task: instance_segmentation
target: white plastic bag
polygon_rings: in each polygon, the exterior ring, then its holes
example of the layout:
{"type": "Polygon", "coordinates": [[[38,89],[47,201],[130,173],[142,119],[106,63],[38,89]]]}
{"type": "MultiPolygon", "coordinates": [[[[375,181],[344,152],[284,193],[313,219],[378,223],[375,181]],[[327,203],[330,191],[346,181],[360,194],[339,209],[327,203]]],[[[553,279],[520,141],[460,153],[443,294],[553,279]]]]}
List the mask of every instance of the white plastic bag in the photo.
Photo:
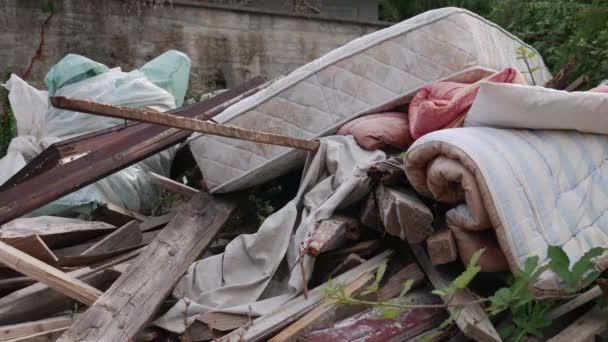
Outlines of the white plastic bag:
{"type": "MultiPolygon", "coordinates": [[[[138,108],[149,106],[163,111],[175,108],[177,102],[183,102],[182,89],[187,88],[190,61],[185,54],[175,51],[170,51],[145,65],[146,72],[152,74],[162,84],[156,85],[142,71],[122,72],[119,67],[110,70],[103,65],[78,55],[68,55],[48,72],[45,81],[51,93],[58,96],[70,96],[114,105],[138,108]],[[177,89],[178,99],[171,94],[177,89]]],[[[38,90],[30,86],[16,75],[12,75],[9,81],[4,85],[9,91],[9,98],[17,123],[17,137],[12,140],[6,156],[0,160],[0,184],[3,183],[52,143],[120,124],[123,120],[86,114],[49,107],[47,92],[38,90]]],[[[33,215],[64,215],[85,217],[99,203],[111,203],[140,213],[149,213],[159,204],[160,198],[157,188],[148,182],[146,174],[152,172],[168,175],[174,150],[169,149],[131,166],[36,210],[33,215]]]]}

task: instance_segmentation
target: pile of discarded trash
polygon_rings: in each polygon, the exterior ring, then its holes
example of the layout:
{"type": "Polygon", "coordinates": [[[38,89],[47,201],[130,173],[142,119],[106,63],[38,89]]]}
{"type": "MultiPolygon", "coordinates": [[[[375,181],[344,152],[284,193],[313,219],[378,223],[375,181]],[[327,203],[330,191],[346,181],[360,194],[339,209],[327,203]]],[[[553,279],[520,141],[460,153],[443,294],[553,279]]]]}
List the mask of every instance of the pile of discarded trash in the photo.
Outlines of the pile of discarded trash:
{"type": "Polygon", "coordinates": [[[110,68],[81,56],[69,55],[51,69],[44,80],[49,92],[36,90],[14,74],[6,84],[19,131],[0,164],[0,341],[142,341],[178,339],[192,341],[436,341],[464,337],[482,341],[518,340],[527,335],[551,337],[551,341],[590,340],[608,330],[607,308],[595,305],[595,300],[608,295],[608,282],[600,276],[608,266],[608,200],[608,170],[603,162],[608,158],[608,86],[599,86],[586,92],[560,90],[538,87],[552,78],[537,52],[504,30],[466,10],[449,8],[431,11],[353,41],[275,81],[256,79],[183,107],[191,60],[179,51],[169,51],[130,73],[110,68]],[[229,235],[221,232],[246,199],[246,190],[294,171],[302,171],[297,192],[251,233],[229,235]],[[176,149],[187,146],[202,176],[202,184],[182,176],[169,178],[176,149]],[[549,297],[552,305],[534,304],[549,297]],[[515,281],[503,280],[510,273],[515,281]]]}

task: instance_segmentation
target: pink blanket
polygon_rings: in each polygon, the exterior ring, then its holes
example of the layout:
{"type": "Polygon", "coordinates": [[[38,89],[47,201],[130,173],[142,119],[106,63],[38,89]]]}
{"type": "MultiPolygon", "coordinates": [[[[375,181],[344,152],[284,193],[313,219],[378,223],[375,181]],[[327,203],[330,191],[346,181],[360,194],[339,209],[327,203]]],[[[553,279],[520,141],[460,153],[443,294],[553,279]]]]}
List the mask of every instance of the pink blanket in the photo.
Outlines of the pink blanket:
{"type": "Polygon", "coordinates": [[[426,134],[440,129],[458,126],[475,99],[481,82],[486,81],[504,83],[516,83],[525,84],[525,80],[521,74],[514,68],[507,68],[507,69],[489,76],[472,84],[467,84],[452,82],[439,82],[431,84],[418,91],[410,103],[409,112],[409,127],[411,135],[415,140],[426,134]]]}

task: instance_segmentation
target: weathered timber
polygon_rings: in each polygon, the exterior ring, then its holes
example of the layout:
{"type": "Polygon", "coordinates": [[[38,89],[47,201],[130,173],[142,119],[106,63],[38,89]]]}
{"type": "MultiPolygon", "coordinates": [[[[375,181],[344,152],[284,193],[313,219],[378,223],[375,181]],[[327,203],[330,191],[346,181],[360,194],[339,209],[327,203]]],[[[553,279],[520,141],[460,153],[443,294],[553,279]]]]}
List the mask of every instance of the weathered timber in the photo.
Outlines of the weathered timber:
{"type": "Polygon", "coordinates": [[[139,225],[141,231],[146,232],[164,227],[176,214],[176,211],[172,211],[160,216],[152,216],[150,217],[139,225]]]}
{"type": "Polygon", "coordinates": [[[134,220],[140,222],[146,221],[148,217],[130,210],[125,209],[110,203],[106,203],[94,209],[91,213],[92,219],[96,221],[104,222],[118,227],[122,226],[134,220]]]}
{"type": "Polygon", "coordinates": [[[546,318],[550,320],[553,320],[564,315],[569,312],[578,308],[588,303],[602,295],[602,292],[599,286],[596,285],[590,289],[561,305],[552,310],[547,313],[546,318]]]}
{"type": "MultiPolygon", "coordinates": [[[[192,132],[146,124],[134,124],[108,133],[86,135],[81,139],[73,139],[70,143],[69,148],[72,152],[77,153],[81,144],[86,145],[83,152],[90,151],[81,157],[68,163],[55,165],[39,173],[35,171],[32,176],[24,175],[17,181],[0,193],[0,225],[8,222],[50,202],[95,182],[119,170],[123,169],[159,152],[184,141],[192,132]]],[[[217,114],[222,104],[234,98],[244,94],[251,95],[260,89],[262,79],[255,79],[243,85],[227,91],[202,102],[167,112],[188,117],[208,118],[217,114]]]]}
{"type": "Polygon", "coordinates": [[[343,215],[335,214],[330,218],[319,222],[308,240],[308,245],[307,252],[309,255],[316,256],[321,253],[326,251],[333,250],[343,245],[347,240],[346,236],[350,234],[351,238],[358,233],[360,224],[356,219],[343,215]]]}
{"type": "Polygon", "coordinates": [[[381,245],[381,240],[369,240],[367,241],[363,241],[349,247],[341,248],[336,250],[325,252],[320,254],[319,257],[323,257],[329,259],[338,259],[347,257],[350,254],[355,253],[362,257],[366,257],[372,255],[380,249],[381,245]]]}
{"type": "Polygon", "coordinates": [[[608,307],[601,308],[597,306],[586,313],[565,329],[552,338],[547,341],[550,342],[554,342],[591,341],[595,341],[595,336],[608,328],[608,307]]]}
{"type": "Polygon", "coordinates": [[[57,263],[58,259],[56,255],[51,251],[41,238],[37,235],[31,235],[20,238],[14,238],[8,239],[4,242],[9,245],[41,261],[48,264],[53,265],[57,263]]]}
{"type": "Polygon", "coordinates": [[[139,227],[139,223],[136,221],[131,221],[108,235],[81,253],[82,256],[93,255],[98,255],[139,245],[142,241],[142,233],[139,227]]]}
{"type": "Polygon", "coordinates": [[[201,253],[205,251],[236,208],[235,202],[212,197],[205,193],[200,192],[181,208],[179,212],[131,265],[125,273],[104,293],[102,297],[81,316],[58,341],[97,341],[103,338],[109,341],[126,341],[132,339],[152,317],[173,288],[178,279],[201,253]]]}
{"type": "MultiPolygon", "coordinates": [[[[277,335],[269,340],[269,342],[278,342],[297,341],[299,337],[311,331],[325,327],[323,325],[336,320],[336,313],[337,309],[340,304],[336,304],[333,300],[328,299],[319,305],[282,331],[277,335]]],[[[352,282],[346,285],[345,290],[345,294],[350,296],[354,295],[373,280],[374,276],[369,273],[364,273],[352,282]]]]}
{"type": "MultiPolygon", "coordinates": [[[[445,311],[437,308],[416,308],[404,309],[396,319],[379,319],[381,312],[375,308],[370,308],[362,312],[338,322],[331,327],[308,334],[306,341],[311,342],[352,341],[382,342],[387,341],[405,341],[439,325],[446,317],[445,311]]],[[[436,297],[426,293],[411,293],[403,299],[409,305],[421,305],[436,304],[436,297]]],[[[400,299],[395,299],[390,302],[398,303],[400,299]]]]}
{"type": "Polygon", "coordinates": [[[55,328],[57,329],[48,330],[25,336],[15,338],[4,341],[5,342],[42,342],[55,341],[68,327],[55,328]]]}
{"type": "Polygon", "coordinates": [[[71,223],[55,223],[39,227],[32,227],[30,230],[23,227],[16,227],[13,229],[10,227],[6,227],[0,231],[0,241],[10,244],[15,240],[17,240],[34,235],[38,235],[49,248],[56,248],[76,243],[100,236],[110,233],[116,229],[116,227],[102,222],[91,222],[71,223]]]}
{"type": "Polygon", "coordinates": [[[151,182],[164,189],[173,192],[182,196],[188,199],[192,197],[198,193],[198,190],[182,183],[173,180],[167,177],[162,176],[152,172],[147,173],[151,182]]]}
{"type": "Polygon", "coordinates": [[[438,265],[445,264],[457,260],[458,256],[458,252],[452,231],[449,229],[445,228],[433,233],[427,240],[427,249],[432,265],[438,265]]]}
{"type": "Polygon", "coordinates": [[[86,305],[91,305],[102,293],[93,287],[69,275],[2,242],[0,242],[0,261],[9,267],[21,273],[41,282],[71,298],[73,298],[86,305]]]}
{"type": "Polygon", "coordinates": [[[354,253],[351,253],[339,264],[331,271],[324,277],[324,282],[334,278],[338,275],[343,273],[359,265],[363,264],[366,260],[354,253]]]}
{"type": "Polygon", "coordinates": [[[246,315],[233,314],[227,313],[211,312],[207,312],[202,314],[197,317],[197,320],[208,325],[210,329],[217,331],[227,332],[244,326],[249,323],[252,318],[246,315]]]}
{"type": "Polygon", "coordinates": [[[417,264],[413,263],[408,265],[393,275],[389,277],[387,282],[379,288],[376,295],[378,300],[383,301],[391,299],[399,295],[403,287],[403,283],[408,280],[412,280],[412,289],[422,284],[426,277],[417,264]]]}
{"type": "Polygon", "coordinates": [[[565,90],[569,92],[575,91],[583,87],[589,82],[589,78],[588,76],[584,74],[579,77],[565,88],[564,90],[565,90]]]}
{"type": "MultiPolygon", "coordinates": [[[[327,287],[327,282],[309,291],[307,297],[301,295],[287,303],[279,307],[276,311],[258,318],[253,321],[245,328],[240,328],[218,339],[219,342],[236,341],[250,341],[252,342],[265,340],[279,330],[285,327],[300,318],[319,304],[323,298],[323,289],[327,287]]],[[[363,264],[335,278],[332,282],[345,284],[353,281],[364,273],[374,272],[380,264],[387,262],[387,259],[394,253],[388,250],[367,261],[363,264]]]]}
{"type": "MultiPolygon", "coordinates": [[[[450,298],[441,298],[446,302],[453,304],[465,304],[460,311],[456,320],[456,324],[465,335],[477,341],[488,342],[501,341],[500,337],[480,304],[475,303],[476,299],[473,295],[465,291],[459,291],[450,298]]],[[[418,245],[410,245],[411,249],[419,264],[435,288],[439,289],[448,287],[453,280],[452,278],[441,272],[433,266],[425,252],[424,248],[418,245]]],[[[452,305],[448,310],[452,312],[459,309],[452,305]]]]}
{"type": "Polygon", "coordinates": [[[61,97],[55,96],[50,98],[52,105],[57,108],[110,117],[149,123],[207,134],[220,136],[237,139],[314,151],[318,150],[320,144],[318,141],[295,138],[286,136],[213,123],[213,122],[194,119],[144,109],[142,110],[120,107],[83,100],[69,97],[61,97]]]}
{"type": "Polygon", "coordinates": [[[378,203],[380,218],[384,225],[386,233],[399,238],[410,243],[419,243],[424,241],[432,234],[433,230],[432,223],[433,219],[433,215],[430,210],[417,196],[413,191],[400,187],[392,188],[381,185],[376,189],[376,196],[378,203]]]}
{"type": "Polygon", "coordinates": [[[49,318],[36,321],[31,321],[12,325],[0,326],[0,341],[22,337],[60,328],[66,328],[71,324],[73,320],[71,316],[61,316],[59,317],[49,318]]]}
{"type": "Polygon", "coordinates": [[[368,196],[362,205],[359,219],[362,225],[367,228],[378,231],[383,233],[384,229],[382,225],[382,221],[380,220],[379,213],[375,197],[375,193],[371,192],[368,196]]]}
{"type": "MultiPolygon", "coordinates": [[[[43,283],[37,283],[14,292],[4,297],[0,298],[0,324],[13,324],[36,319],[41,319],[65,310],[69,310],[74,308],[74,301],[62,294],[53,290],[43,283]]],[[[70,276],[80,279],[86,283],[101,290],[105,290],[119,275],[115,268],[139,254],[142,250],[135,250],[113,258],[109,260],[70,272],[70,276]]]]}

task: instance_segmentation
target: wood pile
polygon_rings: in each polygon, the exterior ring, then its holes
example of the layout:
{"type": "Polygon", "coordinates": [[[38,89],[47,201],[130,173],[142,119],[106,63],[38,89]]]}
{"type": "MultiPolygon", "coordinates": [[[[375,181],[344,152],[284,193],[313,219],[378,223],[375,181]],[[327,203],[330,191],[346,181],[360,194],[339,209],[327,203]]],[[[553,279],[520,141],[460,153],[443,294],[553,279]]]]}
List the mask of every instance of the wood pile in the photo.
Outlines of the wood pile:
{"type": "MultiPolygon", "coordinates": [[[[0,341],[343,341],[388,341],[447,340],[456,336],[482,341],[502,341],[497,331],[500,321],[493,321],[486,315],[485,304],[471,288],[459,291],[449,298],[436,296],[430,291],[448,287],[457,275],[452,271],[461,269],[454,236],[432,203],[420,198],[408,185],[400,157],[394,156],[371,167],[368,174],[376,184],[369,197],[317,224],[305,251],[316,258],[315,270],[306,292],[267,315],[256,317],[214,312],[199,315],[184,336],[175,336],[152,326],[151,322],[173,303],[170,293],[178,280],[193,262],[206,255],[220,253],[230,237],[222,234],[222,230],[238,210],[243,194],[219,197],[161,175],[149,174],[150,181],[165,191],[176,194],[184,202],[163,215],[149,217],[108,204],[99,207],[93,213],[94,221],[83,224],[67,224],[50,226],[31,234],[21,231],[0,231],[0,341]],[[360,301],[360,305],[344,305],[326,297],[325,289],[336,283],[344,285],[344,294],[360,301]],[[374,302],[405,306],[395,317],[380,319],[381,309],[365,304],[374,302]],[[446,330],[441,325],[450,316],[456,326],[446,330]],[[414,290],[402,296],[404,282],[414,290]],[[386,264],[386,274],[380,280],[377,275],[386,264]]],[[[5,223],[151,155],[185,140],[190,132],[142,123],[131,123],[52,145],[0,188],[0,223],[5,223]],[[79,157],[66,163],[60,162],[75,156],[79,157]]],[[[607,309],[588,305],[608,288],[604,281],[546,315],[558,320],[576,310],[584,310],[562,332],[553,334],[552,341],[591,340],[608,328],[607,309]]],[[[200,103],[172,111],[175,115],[208,119],[229,105],[263,88],[262,80],[255,80],[200,103]]]]}

